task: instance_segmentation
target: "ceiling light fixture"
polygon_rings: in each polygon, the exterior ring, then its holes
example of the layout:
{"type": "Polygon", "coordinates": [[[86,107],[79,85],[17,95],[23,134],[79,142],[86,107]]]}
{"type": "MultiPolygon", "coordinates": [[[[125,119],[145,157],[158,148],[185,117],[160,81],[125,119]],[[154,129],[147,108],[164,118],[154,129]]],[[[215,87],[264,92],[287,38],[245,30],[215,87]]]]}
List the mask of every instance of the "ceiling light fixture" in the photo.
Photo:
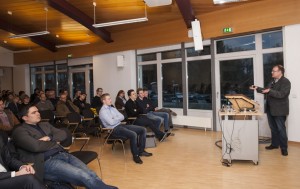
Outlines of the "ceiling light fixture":
{"type": "Polygon", "coordinates": [[[12,51],[14,53],[18,53],[31,52],[33,50],[31,49],[26,49],[24,50],[12,51]]]}
{"type": "Polygon", "coordinates": [[[221,4],[228,3],[239,2],[248,1],[246,0],[213,0],[214,4],[221,4]]]}
{"type": "Polygon", "coordinates": [[[81,42],[83,43],[78,43],[68,44],[60,45],[56,45],[56,48],[63,48],[75,46],[79,46],[86,45],[90,44],[90,42],[81,42]]]}
{"type": "Polygon", "coordinates": [[[46,14],[46,30],[44,31],[36,32],[21,34],[9,36],[9,38],[14,39],[19,38],[23,38],[35,36],[46,35],[51,33],[47,30],[47,14],[48,10],[49,9],[45,8],[46,14]]]}
{"type": "Polygon", "coordinates": [[[110,22],[96,24],[95,21],[96,23],[95,7],[96,9],[96,2],[93,2],[94,10],[94,24],[92,26],[96,28],[103,27],[113,26],[117,25],[128,24],[140,22],[143,22],[148,21],[146,7],[146,3],[145,6],[145,17],[132,19],[122,20],[110,22]]]}

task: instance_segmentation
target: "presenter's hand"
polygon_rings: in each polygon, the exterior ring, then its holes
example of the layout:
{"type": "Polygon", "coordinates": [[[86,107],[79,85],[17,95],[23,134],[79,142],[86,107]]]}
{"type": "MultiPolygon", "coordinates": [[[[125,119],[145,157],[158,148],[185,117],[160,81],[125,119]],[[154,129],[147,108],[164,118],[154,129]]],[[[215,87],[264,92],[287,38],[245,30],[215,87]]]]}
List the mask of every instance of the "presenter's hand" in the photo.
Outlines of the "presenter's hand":
{"type": "Polygon", "coordinates": [[[249,87],[249,89],[254,90],[255,90],[259,87],[252,85],[249,87]]]}
{"type": "Polygon", "coordinates": [[[262,93],[264,94],[269,93],[270,89],[266,89],[262,90],[262,93]]]}

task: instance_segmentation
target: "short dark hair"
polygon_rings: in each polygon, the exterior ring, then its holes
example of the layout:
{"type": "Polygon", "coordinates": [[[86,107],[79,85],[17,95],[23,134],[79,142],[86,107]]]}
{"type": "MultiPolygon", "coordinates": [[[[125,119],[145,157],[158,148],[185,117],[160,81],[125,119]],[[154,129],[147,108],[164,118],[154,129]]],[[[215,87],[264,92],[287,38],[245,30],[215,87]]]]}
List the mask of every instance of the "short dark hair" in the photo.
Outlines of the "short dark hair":
{"type": "Polygon", "coordinates": [[[30,108],[33,107],[37,107],[34,105],[30,104],[26,106],[25,106],[21,109],[20,113],[21,119],[23,116],[27,116],[30,108]]]}
{"type": "Polygon", "coordinates": [[[135,91],[132,89],[131,89],[127,91],[127,95],[130,96],[131,96],[131,93],[135,91]]]}
{"type": "Polygon", "coordinates": [[[1,97],[0,96],[0,102],[1,100],[4,104],[4,99],[1,97]]]}
{"type": "Polygon", "coordinates": [[[143,88],[139,88],[137,89],[137,93],[138,95],[140,91],[144,91],[143,88]]]}
{"type": "Polygon", "coordinates": [[[97,87],[96,92],[99,92],[99,90],[104,90],[102,88],[98,88],[97,87]]]}
{"type": "Polygon", "coordinates": [[[102,101],[108,96],[110,96],[110,94],[109,93],[106,93],[102,94],[100,98],[101,98],[101,102],[102,101]]]}
{"type": "Polygon", "coordinates": [[[273,67],[273,68],[276,67],[278,68],[278,71],[279,69],[284,76],[285,70],[285,69],[282,65],[278,64],[274,66],[273,67]]]}

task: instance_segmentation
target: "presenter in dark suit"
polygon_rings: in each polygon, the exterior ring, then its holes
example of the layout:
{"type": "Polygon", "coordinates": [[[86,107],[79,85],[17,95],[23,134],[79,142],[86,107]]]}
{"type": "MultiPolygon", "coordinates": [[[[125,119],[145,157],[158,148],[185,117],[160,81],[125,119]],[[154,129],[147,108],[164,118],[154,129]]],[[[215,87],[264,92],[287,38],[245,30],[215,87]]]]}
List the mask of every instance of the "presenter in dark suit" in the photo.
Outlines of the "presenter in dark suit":
{"type": "Polygon", "coordinates": [[[0,184],[0,188],[3,189],[41,189],[46,188],[34,177],[35,171],[32,166],[26,164],[12,157],[5,143],[7,142],[5,138],[6,134],[2,135],[2,131],[0,131],[0,184]]]}
{"type": "Polygon", "coordinates": [[[285,76],[284,78],[284,74],[285,68],[281,65],[275,65],[272,70],[272,75],[273,81],[269,84],[267,88],[264,89],[256,86],[252,86],[249,88],[255,90],[258,92],[266,95],[266,111],[270,128],[271,130],[272,140],[271,145],[266,147],[267,150],[277,149],[280,145],[281,151],[282,156],[288,156],[288,141],[285,124],[286,118],[289,113],[289,97],[291,86],[290,82],[285,76]]]}

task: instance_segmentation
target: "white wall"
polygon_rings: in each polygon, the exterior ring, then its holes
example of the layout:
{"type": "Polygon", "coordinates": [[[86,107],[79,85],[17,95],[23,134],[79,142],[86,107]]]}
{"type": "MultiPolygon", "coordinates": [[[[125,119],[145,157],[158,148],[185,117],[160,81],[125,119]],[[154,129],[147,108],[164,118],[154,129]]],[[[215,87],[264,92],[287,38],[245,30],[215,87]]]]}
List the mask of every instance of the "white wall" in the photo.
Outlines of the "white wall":
{"type": "Polygon", "coordinates": [[[136,61],[135,50],[127,51],[94,56],[93,59],[93,65],[94,85],[94,89],[101,87],[105,93],[110,93],[113,100],[113,103],[118,91],[122,89],[126,92],[130,89],[136,89],[136,80],[137,82],[136,73],[136,61]],[[123,55],[125,59],[125,67],[117,67],[117,55],[123,55]]]}
{"type": "Polygon", "coordinates": [[[295,25],[285,26],[283,32],[284,44],[284,62],[286,70],[285,76],[291,81],[291,91],[289,101],[290,99],[290,113],[287,120],[288,130],[288,135],[289,141],[293,141],[300,142],[300,117],[298,112],[300,108],[300,89],[299,80],[300,62],[299,64],[300,58],[299,46],[300,42],[300,24],[295,25]]]}
{"type": "Polygon", "coordinates": [[[13,68],[13,73],[14,79],[13,81],[14,85],[14,89],[15,93],[17,93],[21,90],[25,91],[26,94],[30,95],[30,76],[29,65],[27,64],[23,65],[18,65],[13,68]]]}
{"type": "Polygon", "coordinates": [[[12,67],[14,64],[13,53],[10,51],[4,48],[0,47],[0,66],[8,67],[12,67]]]}

